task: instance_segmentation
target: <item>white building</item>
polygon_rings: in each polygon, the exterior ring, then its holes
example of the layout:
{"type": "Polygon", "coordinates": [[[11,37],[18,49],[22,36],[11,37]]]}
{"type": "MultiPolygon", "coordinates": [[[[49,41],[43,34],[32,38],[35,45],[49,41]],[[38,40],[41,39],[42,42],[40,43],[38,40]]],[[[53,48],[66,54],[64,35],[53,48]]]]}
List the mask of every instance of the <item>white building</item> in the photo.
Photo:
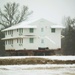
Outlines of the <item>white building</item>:
{"type": "Polygon", "coordinates": [[[51,23],[51,22],[47,20],[42,18],[43,19],[35,20],[37,21],[23,22],[18,24],[11,27],[7,28],[1,31],[5,33],[5,38],[1,39],[4,40],[5,40],[5,50],[16,50],[14,51],[21,50],[38,50],[40,48],[44,48],[42,49],[48,48],[50,50],[54,50],[61,49],[61,32],[62,28],[64,28],[63,26],[54,24],[55,23],[51,23]]]}

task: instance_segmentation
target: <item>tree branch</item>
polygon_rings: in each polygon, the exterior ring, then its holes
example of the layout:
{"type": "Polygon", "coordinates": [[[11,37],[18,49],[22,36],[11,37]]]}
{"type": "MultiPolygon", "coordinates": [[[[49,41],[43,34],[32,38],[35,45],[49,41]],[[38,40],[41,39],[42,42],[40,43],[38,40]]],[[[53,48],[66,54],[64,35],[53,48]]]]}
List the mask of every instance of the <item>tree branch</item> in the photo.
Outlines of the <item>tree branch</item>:
{"type": "Polygon", "coordinates": [[[0,18],[1,16],[0,20],[0,24],[2,24],[5,28],[7,23],[7,27],[8,25],[11,26],[15,24],[19,23],[27,19],[27,16],[31,14],[28,12],[28,7],[27,6],[23,6],[21,11],[19,11],[18,6],[19,8],[19,4],[16,4],[15,2],[13,3],[8,3],[5,5],[4,6],[4,14],[0,9],[0,18]],[[5,24],[5,25],[4,26],[4,24],[5,24]]]}

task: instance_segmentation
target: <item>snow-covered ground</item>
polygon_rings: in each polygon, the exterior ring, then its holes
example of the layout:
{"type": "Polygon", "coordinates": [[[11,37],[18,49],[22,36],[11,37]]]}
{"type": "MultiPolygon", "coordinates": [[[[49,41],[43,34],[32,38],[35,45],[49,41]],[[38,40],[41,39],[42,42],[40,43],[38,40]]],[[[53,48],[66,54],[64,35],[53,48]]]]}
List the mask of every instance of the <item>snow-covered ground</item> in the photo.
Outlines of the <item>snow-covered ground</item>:
{"type": "Polygon", "coordinates": [[[0,59],[8,59],[8,58],[13,59],[16,58],[14,59],[21,58],[45,58],[53,60],[75,60],[75,56],[8,56],[6,57],[0,57],[0,59]]]}
{"type": "Polygon", "coordinates": [[[45,65],[10,65],[0,66],[0,75],[75,75],[75,64],[70,65],[72,64],[65,65],[67,64],[64,65],[60,65],[62,64],[59,65],[55,64],[48,64],[50,65],[47,64],[45,65]]]}
{"type": "MultiPolygon", "coordinates": [[[[1,65],[0,68],[0,75],[75,75],[75,64],[39,64],[41,65],[37,64],[39,65],[1,65]]],[[[25,58],[31,58],[29,57],[34,58],[45,58],[53,60],[75,60],[75,56],[12,56],[8,57],[0,57],[0,59],[9,59],[10,57],[10,59],[25,58]]]]}

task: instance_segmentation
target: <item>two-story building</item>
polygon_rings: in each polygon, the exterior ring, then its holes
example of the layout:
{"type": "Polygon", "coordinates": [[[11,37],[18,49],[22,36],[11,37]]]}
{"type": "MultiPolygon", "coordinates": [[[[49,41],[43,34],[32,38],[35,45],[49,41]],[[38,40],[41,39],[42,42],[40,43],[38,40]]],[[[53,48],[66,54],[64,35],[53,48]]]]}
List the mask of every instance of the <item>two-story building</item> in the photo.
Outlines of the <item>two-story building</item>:
{"type": "Polygon", "coordinates": [[[10,27],[3,30],[1,31],[5,33],[5,38],[3,38],[1,39],[5,41],[5,49],[7,53],[7,55],[51,55],[49,54],[54,53],[54,51],[61,49],[61,32],[62,28],[65,28],[61,25],[57,25],[47,20],[42,18],[42,19],[37,20],[33,21],[23,22],[16,25],[14,25],[10,27]]]}

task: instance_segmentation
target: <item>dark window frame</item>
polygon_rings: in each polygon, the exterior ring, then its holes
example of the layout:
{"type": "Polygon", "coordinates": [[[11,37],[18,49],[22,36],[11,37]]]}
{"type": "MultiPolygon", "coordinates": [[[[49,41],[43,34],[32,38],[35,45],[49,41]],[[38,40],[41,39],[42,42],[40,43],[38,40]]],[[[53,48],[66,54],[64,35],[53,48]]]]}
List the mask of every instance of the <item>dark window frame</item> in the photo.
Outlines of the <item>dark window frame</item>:
{"type": "Polygon", "coordinates": [[[29,30],[30,33],[33,33],[34,31],[33,27],[32,29],[31,27],[29,30]]]}
{"type": "Polygon", "coordinates": [[[34,38],[29,38],[29,43],[34,43],[34,38]]]}
{"type": "Polygon", "coordinates": [[[55,33],[56,29],[55,28],[51,28],[51,32],[54,33],[55,33]]]}
{"type": "Polygon", "coordinates": [[[44,30],[44,28],[41,28],[41,32],[45,31],[44,30]]]}

